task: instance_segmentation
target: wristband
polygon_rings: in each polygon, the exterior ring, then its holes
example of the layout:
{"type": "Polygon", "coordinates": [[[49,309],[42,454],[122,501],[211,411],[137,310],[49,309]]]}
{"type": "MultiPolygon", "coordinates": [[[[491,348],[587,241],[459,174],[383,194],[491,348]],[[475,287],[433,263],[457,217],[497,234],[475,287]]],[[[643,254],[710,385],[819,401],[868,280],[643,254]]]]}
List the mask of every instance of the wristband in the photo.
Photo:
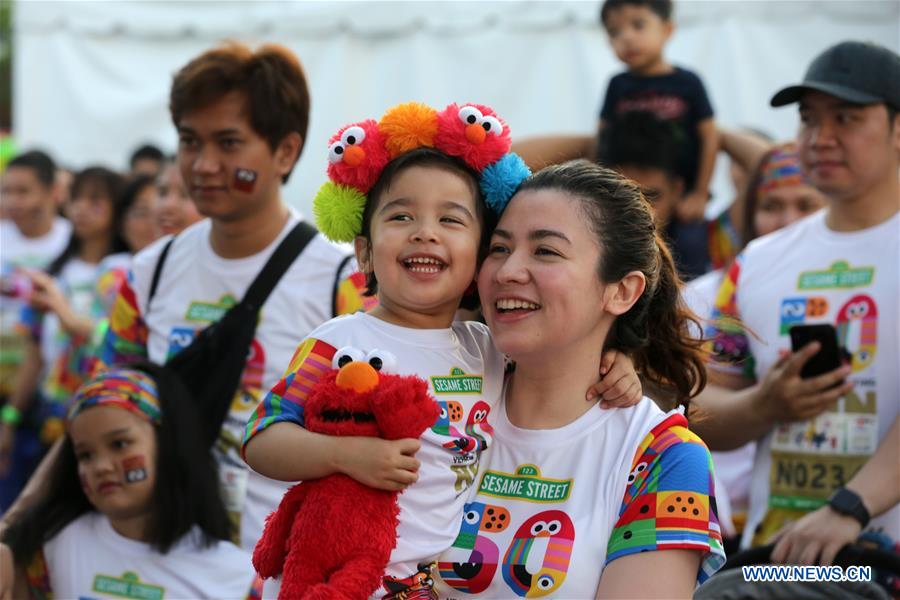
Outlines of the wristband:
{"type": "Polygon", "coordinates": [[[22,413],[17,407],[7,404],[0,409],[0,423],[8,424],[12,426],[17,426],[22,420],[22,413]]]}

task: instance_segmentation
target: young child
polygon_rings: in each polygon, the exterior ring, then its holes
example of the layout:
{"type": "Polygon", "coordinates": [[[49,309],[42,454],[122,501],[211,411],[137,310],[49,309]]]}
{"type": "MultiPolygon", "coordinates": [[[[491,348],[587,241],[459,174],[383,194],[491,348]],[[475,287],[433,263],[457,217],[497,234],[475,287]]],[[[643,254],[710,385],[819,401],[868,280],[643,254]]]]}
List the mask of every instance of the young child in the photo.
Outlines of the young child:
{"type": "MultiPolygon", "coordinates": [[[[299,347],[284,378],[268,395],[247,427],[244,451],[248,465],[267,476],[285,480],[314,479],[339,471],[371,487],[406,491],[399,496],[400,514],[397,541],[378,596],[431,591],[431,561],[454,542],[467,491],[474,483],[481,453],[491,442],[490,412],[499,400],[505,366],[503,357],[494,349],[487,327],[479,323],[453,321],[463,297],[475,301],[473,279],[491,229],[492,216],[485,204],[506,201],[528,172],[517,156],[509,154],[509,130],[487,106],[452,104],[440,113],[417,103],[392,108],[377,124],[373,119],[346,127],[331,139],[329,174],[333,182],[326,184],[314,203],[319,227],[334,240],[354,241],[361,272],[366,274],[369,293],[377,294],[378,305],[370,311],[334,319],[317,328],[299,347]],[[325,437],[303,430],[303,404],[310,387],[346,354],[353,359],[377,350],[386,370],[424,378],[442,410],[439,420],[418,440],[388,441],[370,438],[325,437]],[[343,200],[353,207],[350,218],[338,206],[343,200]]],[[[628,361],[613,366],[595,391],[615,398],[637,381],[628,361]]],[[[640,399],[627,393],[626,404],[640,399]]]]}
{"type": "Polygon", "coordinates": [[[607,33],[616,56],[627,66],[627,71],[614,76],[609,83],[600,116],[600,130],[628,113],[637,110],[654,112],[661,120],[671,122],[676,128],[682,150],[679,159],[679,171],[686,184],[686,194],[676,207],[678,219],[686,224],[703,218],[717,151],[716,132],[711,105],[701,80],[694,72],[668,64],[662,52],[673,30],[671,16],[673,4],[671,0],[606,0],[601,9],[600,20],[607,33]]]}
{"type": "MultiPolygon", "coordinates": [[[[210,451],[197,440],[198,418],[180,381],[163,369],[146,363],[104,372],[82,386],[74,396],[68,416],[65,440],[42,498],[14,520],[3,537],[19,569],[16,597],[21,597],[23,584],[34,597],[124,597],[137,597],[200,598],[246,598],[255,579],[249,555],[225,540],[229,538],[229,522],[219,494],[216,468],[210,451]]],[[[0,595],[12,584],[0,580],[0,595]]]]}

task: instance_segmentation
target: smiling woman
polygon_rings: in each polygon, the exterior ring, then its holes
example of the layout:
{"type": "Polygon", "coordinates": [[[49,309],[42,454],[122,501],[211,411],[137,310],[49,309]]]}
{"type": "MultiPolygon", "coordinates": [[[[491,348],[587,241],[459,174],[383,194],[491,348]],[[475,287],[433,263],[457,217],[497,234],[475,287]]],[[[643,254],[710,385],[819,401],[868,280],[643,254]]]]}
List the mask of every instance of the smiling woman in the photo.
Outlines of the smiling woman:
{"type": "Polygon", "coordinates": [[[636,185],[614,172],[581,160],[542,170],[524,182],[501,216],[477,280],[485,314],[497,348],[517,363],[493,417],[494,441],[476,493],[467,506],[457,541],[438,561],[441,595],[467,593],[496,598],[551,595],[568,598],[607,597],[690,597],[697,581],[703,581],[725,561],[716,513],[709,451],[687,428],[686,419],[677,410],[665,414],[648,397],[631,407],[605,410],[583,396],[600,368],[602,350],[614,349],[630,356],[646,378],[671,393],[683,405],[704,386],[705,375],[697,344],[688,333],[689,312],[680,305],[678,280],[668,250],[657,234],[649,205],[636,185]]]}

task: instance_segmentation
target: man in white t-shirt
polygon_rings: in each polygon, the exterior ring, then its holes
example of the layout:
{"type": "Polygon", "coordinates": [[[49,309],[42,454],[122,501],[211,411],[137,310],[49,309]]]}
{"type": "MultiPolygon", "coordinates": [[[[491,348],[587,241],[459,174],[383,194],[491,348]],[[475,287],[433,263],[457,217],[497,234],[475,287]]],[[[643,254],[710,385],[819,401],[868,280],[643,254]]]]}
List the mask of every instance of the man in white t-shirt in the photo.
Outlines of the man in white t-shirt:
{"type": "Polygon", "coordinates": [[[891,549],[900,539],[900,475],[897,468],[897,449],[900,444],[900,351],[897,299],[900,295],[900,182],[900,56],[883,47],[846,41],[828,49],[813,61],[802,84],[784,89],[771,99],[774,107],[799,101],[801,124],[797,141],[801,163],[813,184],[829,198],[826,209],[750,244],[726,276],[716,302],[717,318],[710,332],[718,353],[728,353],[734,361],[710,369],[711,386],[694,402],[707,416],[693,427],[713,449],[729,449],[759,439],[752,480],[749,515],[742,546],[778,542],[771,556],[775,562],[830,565],[842,546],[855,541],[862,531],[869,542],[891,549]],[[803,379],[801,369],[821,348],[817,342],[790,353],[790,329],[798,324],[832,324],[846,364],[823,374],[803,379]]]}
{"type": "MultiPolygon", "coordinates": [[[[18,269],[43,269],[64,250],[72,231],[70,223],[58,215],[54,181],[56,167],[49,156],[39,151],[31,151],[18,155],[9,162],[3,175],[0,196],[7,219],[0,221],[0,406],[0,428],[16,428],[24,417],[13,407],[5,404],[8,395],[12,392],[18,367],[23,364],[28,347],[26,338],[17,327],[24,300],[30,291],[30,281],[19,273],[18,269]]],[[[20,430],[14,454],[7,455],[6,449],[0,447],[0,455],[9,456],[8,465],[0,465],[4,477],[0,481],[0,513],[10,505],[39,459],[41,448],[35,433],[24,426],[20,430]]],[[[12,436],[0,435],[0,439],[11,440],[12,436]]]]}
{"type": "MultiPolygon", "coordinates": [[[[301,218],[281,200],[281,184],[287,180],[301,152],[307,133],[309,101],[306,79],[297,58],[284,47],[271,45],[253,51],[240,44],[229,44],[199,55],[174,75],[169,108],[180,138],[176,161],[198,211],[208,218],[181,232],[169,248],[154,297],[149,299],[151,283],[167,237],[135,256],[129,282],[120,292],[99,358],[107,364],[143,355],[160,364],[190,344],[197,332],[216,321],[241,298],[283,238],[301,218]]],[[[241,381],[216,445],[226,505],[240,533],[240,546],[252,550],[261,532],[265,517],[274,510],[288,486],[251,472],[238,454],[244,427],[254,408],[284,372],[298,343],[314,328],[337,313],[362,309],[357,286],[343,280],[350,253],[316,235],[284,274],[264,304],[241,381]]]]}
{"type": "MultiPolygon", "coordinates": [[[[197,210],[207,218],[180,232],[168,249],[153,298],[149,291],[164,247],[171,238],[163,238],[135,256],[128,282],[122,287],[110,313],[109,327],[98,352],[98,367],[147,357],[160,364],[189,345],[198,332],[219,319],[242,298],[275,249],[302,218],[282,201],[281,190],[301,153],[308,126],[309,98],[305,75],[296,57],[284,47],[269,44],[254,51],[234,42],[200,54],[175,74],[170,96],[170,110],[179,135],[177,163],[197,210]]],[[[259,320],[238,389],[215,446],[226,504],[243,548],[252,549],[261,533],[265,517],[276,508],[288,484],[272,481],[248,470],[238,454],[244,427],[254,408],[284,372],[298,343],[315,327],[340,312],[352,312],[363,307],[359,292],[365,282],[353,272],[349,250],[340,249],[316,234],[280,279],[259,312],[259,320]]]]}

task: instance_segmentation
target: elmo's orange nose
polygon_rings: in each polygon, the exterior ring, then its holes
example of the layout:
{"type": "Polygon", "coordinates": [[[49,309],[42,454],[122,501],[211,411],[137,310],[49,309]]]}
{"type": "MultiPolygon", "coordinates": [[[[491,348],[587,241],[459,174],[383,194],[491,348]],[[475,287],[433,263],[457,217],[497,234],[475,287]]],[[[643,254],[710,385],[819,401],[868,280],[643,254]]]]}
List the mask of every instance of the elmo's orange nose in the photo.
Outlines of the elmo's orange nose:
{"type": "Polygon", "coordinates": [[[359,361],[354,361],[343,366],[340,370],[335,380],[336,384],[339,388],[352,390],[358,393],[364,393],[376,387],[379,381],[379,377],[377,371],[367,363],[359,361]]]}
{"type": "Polygon", "coordinates": [[[366,154],[362,148],[356,145],[351,145],[347,147],[346,146],[343,157],[343,162],[352,167],[355,167],[361,164],[365,158],[366,154]]]}
{"type": "Polygon", "coordinates": [[[466,139],[471,143],[477,145],[483,143],[486,137],[486,132],[480,124],[473,124],[466,126],[465,131],[466,139]]]}

